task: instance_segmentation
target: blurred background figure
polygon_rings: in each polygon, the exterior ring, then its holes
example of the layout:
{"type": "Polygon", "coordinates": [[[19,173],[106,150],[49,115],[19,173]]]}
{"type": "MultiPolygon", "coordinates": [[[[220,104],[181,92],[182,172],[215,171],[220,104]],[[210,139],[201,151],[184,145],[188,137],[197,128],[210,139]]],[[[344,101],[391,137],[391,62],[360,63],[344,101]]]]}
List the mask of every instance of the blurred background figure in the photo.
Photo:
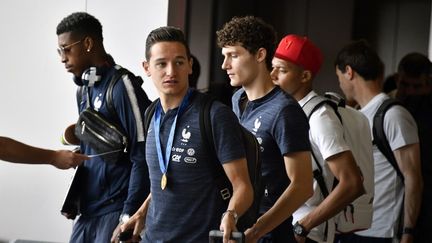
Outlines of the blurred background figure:
{"type": "Polygon", "coordinates": [[[201,66],[197,57],[191,54],[191,58],[193,59],[192,68],[192,74],[189,75],[189,87],[192,88],[197,89],[197,85],[198,81],[201,71],[201,66]]]}
{"type": "Polygon", "coordinates": [[[420,146],[420,152],[423,180],[424,187],[422,199],[422,204],[416,227],[414,242],[430,242],[430,236],[425,233],[432,228],[432,223],[430,219],[432,218],[432,208],[429,206],[432,202],[432,154],[431,150],[432,142],[432,81],[431,77],[432,65],[429,59],[425,55],[418,53],[409,53],[401,59],[398,68],[396,98],[408,109],[417,123],[420,146]]]}
{"type": "Polygon", "coordinates": [[[390,97],[395,98],[397,89],[397,84],[396,86],[397,78],[397,72],[386,77],[384,80],[382,88],[382,92],[383,92],[389,95],[390,97]]]}

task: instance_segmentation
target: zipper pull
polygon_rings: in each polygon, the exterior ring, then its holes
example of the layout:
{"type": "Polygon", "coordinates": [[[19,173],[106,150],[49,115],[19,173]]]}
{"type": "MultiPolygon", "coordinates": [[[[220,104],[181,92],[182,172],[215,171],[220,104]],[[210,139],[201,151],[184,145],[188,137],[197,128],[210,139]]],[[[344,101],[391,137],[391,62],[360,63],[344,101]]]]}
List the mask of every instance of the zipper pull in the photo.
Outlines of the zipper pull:
{"type": "Polygon", "coordinates": [[[82,121],[81,126],[82,126],[81,133],[82,134],[84,134],[85,128],[86,125],[84,121],[82,121]]]}
{"type": "Polygon", "coordinates": [[[268,197],[268,191],[267,186],[264,191],[265,198],[266,197],[268,197]]]}
{"type": "Polygon", "coordinates": [[[127,138],[123,137],[123,143],[125,147],[123,152],[126,153],[127,153],[127,138]]]}

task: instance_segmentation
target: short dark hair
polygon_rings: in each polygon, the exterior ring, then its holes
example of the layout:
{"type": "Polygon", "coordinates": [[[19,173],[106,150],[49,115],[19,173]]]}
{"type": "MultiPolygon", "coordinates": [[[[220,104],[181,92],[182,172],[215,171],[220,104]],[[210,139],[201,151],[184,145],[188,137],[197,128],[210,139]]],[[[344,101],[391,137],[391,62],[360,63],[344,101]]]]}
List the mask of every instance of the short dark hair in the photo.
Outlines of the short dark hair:
{"type": "Polygon", "coordinates": [[[337,55],[334,63],[337,68],[344,74],[346,66],[349,66],[362,77],[366,80],[377,80],[383,78],[384,70],[384,65],[378,55],[369,45],[366,40],[359,40],[351,43],[342,48],[337,55]]]}
{"type": "Polygon", "coordinates": [[[57,25],[57,29],[56,31],[57,35],[69,32],[73,32],[73,33],[83,37],[86,36],[90,36],[98,40],[102,41],[103,39],[102,30],[102,26],[98,19],[91,15],[85,12],[75,12],[62,19],[60,23],[57,25]]]}
{"type": "Polygon", "coordinates": [[[259,49],[262,48],[266,49],[267,53],[266,60],[266,64],[269,70],[271,70],[272,64],[272,60],[276,47],[276,32],[273,27],[257,17],[253,16],[247,16],[243,17],[234,17],[228,22],[221,29],[216,32],[217,36],[217,43],[220,48],[227,46],[234,46],[239,44],[251,53],[256,54],[259,49]]]}
{"type": "Polygon", "coordinates": [[[422,75],[431,76],[432,66],[432,64],[429,59],[424,55],[419,53],[413,52],[415,53],[410,53],[404,56],[399,63],[398,68],[398,72],[400,73],[402,72],[410,77],[416,78],[420,78],[422,75]]]}
{"type": "Polygon", "coordinates": [[[186,49],[188,59],[190,59],[191,55],[190,50],[183,32],[179,28],[171,26],[163,26],[165,27],[160,27],[151,31],[147,37],[146,42],[146,48],[145,55],[148,62],[150,58],[150,50],[153,45],[159,42],[178,42],[184,45],[186,49]]]}

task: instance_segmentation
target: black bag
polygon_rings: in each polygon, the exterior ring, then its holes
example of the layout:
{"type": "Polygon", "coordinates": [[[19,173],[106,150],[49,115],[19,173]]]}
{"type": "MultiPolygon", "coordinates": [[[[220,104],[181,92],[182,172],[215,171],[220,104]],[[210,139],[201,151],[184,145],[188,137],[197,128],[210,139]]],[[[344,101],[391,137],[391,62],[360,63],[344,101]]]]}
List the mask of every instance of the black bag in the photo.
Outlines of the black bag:
{"type": "MultiPolygon", "coordinates": [[[[119,159],[127,153],[128,145],[128,138],[126,134],[118,123],[107,119],[99,112],[93,109],[90,105],[88,86],[84,86],[78,90],[78,100],[81,101],[84,94],[87,96],[86,104],[86,108],[80,115],[75,127],[75,135],[83,142],[87,144],[101,156],[105,162],[112,163],[119,161],[119,159]]],[[[121,68],[112,76],[105,95],[109,112],[114,117],[118,117],[113,105],[112,98],[112,91],[115,84],[124,74],[130,75],[130,73],[127,69],[121,68]]]]}
{"type": "MultiPolygon", "coordinates": [[[[261,172],[261,164],[259,144],[255,136],[245,128],[239,124],[243,137],[250,180],[253,188],[254,194],[253,202],[249,209],[240,217],[237,223],[237,229],[243,232],[254,224],[258,218],[261,200],[264,190],[261,172]]],[[[232,186],[222,167],[220,162],[217,159],[216,153],[214,148],[212,126],[210,116],[210,107],[216,99],[208,95],[202,95],[200,102],[201,106],[200,111],[199,118],[202,141],[205,146],[214,159],[210,164],[220,195],[221,200],[225,200],[227,207],[232,194],[232,186]]],[[[146,135],[157,104],[160,100],[156,100],[150,104],[145,113],[144,129],[146,135]]]]}
{"type": "Polygon", "coordinates": [[[114,163],[120,159],[127,150],[128,140],[126,136],[120,127],[104,118],[102,114],[96,111],[93,108],[89,107],[81,113],[75,127],[75,135],[83,142],[89,145],[98,154],[100,154],[104,161],[110,163],[114,163]]]}

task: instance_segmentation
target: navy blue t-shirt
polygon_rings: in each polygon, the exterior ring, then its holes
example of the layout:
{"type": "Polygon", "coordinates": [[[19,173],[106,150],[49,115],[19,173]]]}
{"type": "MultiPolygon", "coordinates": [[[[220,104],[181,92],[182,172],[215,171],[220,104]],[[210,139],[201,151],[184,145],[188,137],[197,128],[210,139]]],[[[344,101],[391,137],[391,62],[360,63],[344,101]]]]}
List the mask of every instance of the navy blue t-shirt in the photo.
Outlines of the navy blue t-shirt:
{"type": "MultiPolygon", "coordinates": [[[[209,231],[213,229],[219,229],[221,215],[226,209],[214,182],[211,163],[216,163],[201,141],[201,136],[199,122],[200,96],[205,95],[195,92],[191,98],[191,102],[183,114],[178,118],[173,142],[167,174],[168,181],[166,189],[162,191],[160,182],[162,175],[159,165],[156,147],[153,121],[154,123],[154,115],[148,130],[146,144],[146,157],[149,170],[151,185],[151,202],[147,215],[144,242],[207,242],[209,231]]],[[[245,157],[244,149],[238,121],[231,109],[219,102],[214,102],[210,112],[216,153],[220,162],[224,163],[245,157]]],[[[178,109],[172,109],[161,115],[160,136],[162,150],[164,154],[170,129],[178,109]]]]}
{"type": "Polygon", "coordinates": [[[243,112],[240,111],[241,103],[247,99],[245,91],[242,89],[238,90],[232,97],[233,109],[243,126],[255,135],[260,145],[262,165],[262,173],[265,189],[265,193],[261,207],[261,213],[266,212],[276,201],[285,190],[289,184],[289,179],[286,172],[283,155],[293,152],[306,151],[310,151],[309,133],[309,125],[306,116],[296,100],[277,86],[273,90],[263,97],[252,101],[247,102],[243,112]]]}

